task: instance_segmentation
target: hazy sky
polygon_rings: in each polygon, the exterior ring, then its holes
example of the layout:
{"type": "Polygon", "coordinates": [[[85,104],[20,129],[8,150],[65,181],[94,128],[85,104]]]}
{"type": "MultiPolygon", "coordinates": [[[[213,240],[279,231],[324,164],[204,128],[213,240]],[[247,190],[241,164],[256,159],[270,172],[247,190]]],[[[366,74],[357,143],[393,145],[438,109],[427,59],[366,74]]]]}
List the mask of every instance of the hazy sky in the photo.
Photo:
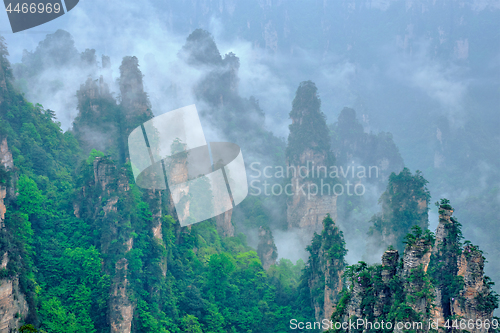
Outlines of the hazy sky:
{"type": "MultiPolygon", "coordinates": [[[[306,79],[316,82],[328,123],[334,123],[343,106],[353,107],[367,132],[391,131],[407,166],[413,171],[420,169],[429,181],[433,201],[445,196],[459,204],[457,214],[471,195],[487,193],[500,185],[497,169],[500,159],[498,145],[488,145],[500,140],[497,129],[500,124],[500,0],[448,1],[423,0],[419,1],[366,0],[334,1],[238,1],[234,0],[206,1],[97,1],[83,0],[69,13],[53,21],[21,33],[11,34],[5,11],[0,14],[0,33],[6,38],[12,63],[20,62],[24,48],[32,52],[46,35],[62,28],[71,34],[79,51],[94,47],[99,60],[102,54],[110,55],[112,63],[112,75],[116,79],[121,58],[128,55],[138,56],[146,87],[156,114],[168,111],[175,106],[163,98],[166,87],[175,82],[184,92],[182,101],[188,105],[194,102],[190,89],[204,72],[178,63],[177,54],[189,33],[200,27],[212,33],[222,55],[233,51],[241,60],[239,94],[245,98],[253,95],[259,100],[267,118],[267,128],[280,137],[288,137],[289,113],[297,85],[306,79]],[[477,138],[468,142],[472,161],[456,159],[465,148],[459,137],[477,138]],[[463,179],[470,179],[465,187],[456,186],[463,179]],[[447,135],[457,139],[447,143],[447,135]]],[[[76,113],[76,91],[85,78],[75,71],[51,70],[44,74],[47,80],[55,78],[65,83],[65,89],[57,96],[43,96],[43,107],[54,109],[64,128],[69,128],[76,113]]],[[[473,227],[468,230],[478,242],[486,230],[473,227]]],[[[437,215],[431,211],[431,230],[437,225],[437,215]]],[[[469,222],[476,226],[482,223],[479,219],[469,222]]],[[[490,252],[498,251],[498,247],[490,246],[490,252]]],[[[495,199],[500,206],[500,195],[495,199]]],[[[218,136],[215,132],[206,135],[218,136]]]]}

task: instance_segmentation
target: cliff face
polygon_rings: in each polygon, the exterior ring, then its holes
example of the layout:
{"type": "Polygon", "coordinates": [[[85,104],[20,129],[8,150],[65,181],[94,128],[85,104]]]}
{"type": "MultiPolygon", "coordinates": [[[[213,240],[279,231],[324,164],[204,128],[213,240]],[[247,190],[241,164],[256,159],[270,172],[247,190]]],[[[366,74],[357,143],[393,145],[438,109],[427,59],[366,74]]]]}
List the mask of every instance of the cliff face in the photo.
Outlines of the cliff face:
{"type": "MultiPolygon", "coordinates": [[[[162,222],[164,214],[164,201],[166,201],[164,197],[164,191],[152,189],[145,191],[144,200],[148,205],[152,215],[151,227],[152,229],[152,234],[156,242],[163,248],[165,247],[162,230],[162,222]]],[[[168,265],[166,257],[162,256],[158,264],[164,278],[166,276],[168,265]]],[[[153,290],[149,290],[153,293],[156,292],[153,290]]]]}
{"type": "Polygon", "coordinates": [[[257,248],[257,252],[263,266],[266,270],[272,265],[276,263],[276,258],[277,260],[278,254],[277,249],[270,229],[267,227],[260,226],[258,235],[259,237],[259,243],[257,248]]]}
{"type": "Polygon", "coordinates": [[[151,109],[151,104],[144,89],[142,72],[139,69],[139,65],[137,57],[128,57],[123,58],[120,68],[120,85],[121,101],[120,106],[121,106],[125,116],[125,125],[124,127],[126,136],[136,127],[153,116],[151,109]]]}
{"type": "MultiPolygon", "coordinates": [[[[312,171],[304,172],[304,177],[298,172],[291,177],[291,185],[293,196],[288,200],[287,211],[287,220],[289,229],[298,228],[304,231],[310,238],[314,232],[320,232],[322,227],[322,221],[328,213],[335,220],[337,216],[337,210],[336,208],[337,196],[326,193],[323,195],[313,194],[306,191],[302,191],[302,189],[315,189],[316,183],[308,178],[312,176],[312,171]]],[[[305,170],[305,165],[310,165],[316,168],[326,166],[326,152],[315,152],[311,149],[307,149],[300,154],[299,163],[289,163],[289,166],[298,170],[305,170]]]]}
{"type": "Polygon", "coordinates": [[[104,157],[96,157],[91,165],[87,166],[87,175],[86,182],[82,188],[74,206],[76,215],[93,222],[97,230],[102,230],[99,244],[102,252],[105,256],[104,266],[105,272],[113,277],[110,289],[108,320],[111,328],[111,333],[130,333],[132,324],[134,306],[129,297],[131,292],[129,284],[128,260],[124,257],[133,248],[133,239],[131,235],[130,218],[127,214],[123,214],[119,206],[121,201],[126,200],[129,195],[130,189],[125,170],[117,168],[113,162],[104,157]]]}
{"type": "MultiPolygon", "coordinates": [[[[73,130],[84,152],[84,156],[87,156],[91,149],[97,149],[106,153],[114,159],[124,163],[128,156],[128,137],[131,131],[153,117],[149,100],[143,86],[143,76],[139,68],[138,58],[134,57],[124,57],[120,69],[120,93],[121,100],[119,105],[110,92],[107,84],[101,75],[98,80],[87,79],[77,92],[79,114],[73,124],[73,130]]],[[[106,66],[110,65],[106,59],[106,66]]]]}
{"type": "Polygon", "coordinates": [[[287,158],[287,166],[290,171],[292,194],[288,193],[287,208],[287,221],[289,229],[299,228],[304,239],[308,244],[314,232],[321,232],[322,222],[328,213],[335,220],[337,216],[336,199],[333,188],[336,180],[329,178],[330,167],[334,164],[334,158],[330,150],[329,135],[324,116],[320,109],[321,102],[317,94],[317,89],[314,83],[310,81],[301,83],[297,90],[290,115],[292,121],[286,154],[287,158]]]}
{"type": "MultiPolygon", "coordinates": [[[[0,142],[0,167],[2,167],[6,170],[11,170],[13,167],[13,161],[12,154],[8,148],[7,139],[3,138],[0,142]]],[[[4,226],[3,222],[5,218],[5,214],[7,209],[5,205],[4,199],[5,199],[7,195],[7,191],[8,183],[0,183],[0,228],[1,230],[4,226]]]]}
{"type": "MultiPolygon", "coordinates": [[[[398,263],[398,251],[393,249],[386,251],[382,258],[382,265],[369,266],[363,263],[349,267],[346,275],[349,287],[345,291],[332,317],[333,321],[343,322],[355,318],[360,318],[372,323],[377,322],[411,322],[422,323],[422,327],[412,327],[416,332],[427,332],[431,330],[442,332],[450,330],[465,332],[489,332],[484,323],[491,327],[493,311],[498,305],[497,295],[491,290],[491,282],[484,275],[484,258],[480,250],[467,242],[463,248],[460,243],[460,224],[452,217],[453,209],[444,198],[439,208],[440,221],[435,235],[428,231],[422,232],[421,228],[413,228],[413,233],[406,236],[406,245],[403,258],[398,263]]],[[[402,332],[404,329],[394,327],[395,331],[402,332]]]]}
{"type": "MultiPolygon", "coordinates": [[[[440,220],[436,234],[436,243],[433,255],[439,262],[435,264],[436,270],[442,268],[439,264],[447,266],[447,271],[455,275],[455,285],[440,284],[437,288],[437,305],[445,315],[454,316],[461,318],[468,322],[468,320],[491,323],[493,310],[498,304],[495,294],[490,291],[492,283],[488,277],[484,276],[484,266],[485,258],[479,248],[467,241],[462,251],[457,251],[456,239],[461,235],[459,231],[460,225],[456,219],[452,217],[453,210],[447,202],[440,206],[440,220]]],[[[473,332],[488,332],[487,327],[474,327],[473,332]]]]}
{"type": "Polygon", "coordinates": [[[117,122],[118,114],[116,102],[111,94],[107,85],[104,81],[102,75],[98,81],[88,78],[86,82],[82,84],[77,92],[79,114],[74,121],[73,126],[73,130],[86,156],[92,148],[105,152],[116,150],[112,154],[117,158],[119,143],[119,123],[117,122]]]}
{"type": "MultiPolygon", "coordinates": [[[[19,281],[17,277],[13,278],[0,279],[0,333],[9,333],[20,327],[21,324],[27,316],[29,311],[28,305],[24,296],[19,289],[19,281]]],[[[8,262],[8,257],[4,254],[1,266],[3,270],[8,262]]]]}
{"type": "Polygon", "coordinates": [[[389,175],[393,172],[399,172],[404,168],[404,163],[396,145],[393,141],[391,134],[382,132],[377,135],[372,133],[366,133],[362,124],[358,121],[355,110],[350,108],[344,108],[341,112],[336,123],[329,127],[333,133],[331,137],[332,150],[334,151],[336,159],[339,165],[348,166],[354,161],[365,167],[377,167],[377,175],[363,179],[366,181],[374,183],[378,185],[385,183],[389,175]]]}
{"type": "MultiPolygon", "coordinates": [[[[21,291],[19,287],[19,275],[9,276],[3,273],[0,279],[0,333],[9,333],[17,329],[20,325],[28,316],[29,310],[25,295],[21,291]]],[[[14,199],[14,189],[10,174],[13,170],[14,166],[11,152],[10,152],[6,138],[0,138],[0,232],[4,238],[8,232],[4,223],[9,201],[14,199]]],[[[0,272],[4,273],[8,271],[9,257],[9,252],[0,245],[0,272]]]]}
{"type": "Polygon", "coordinates": [[[342,231],[339,230],[329,215],[323,221],[324,228],[320,235],[316,234],[313,239],[312,244],[308,249],[310,253],[307,269],[309,291],[310,289],[311,305],[315,312],[316,320],[329,319],[334,311],[335,306],[340,298],[340,294],[344,287],[343,277],[345,265],[344,257],[347,252],[342,231]]]}

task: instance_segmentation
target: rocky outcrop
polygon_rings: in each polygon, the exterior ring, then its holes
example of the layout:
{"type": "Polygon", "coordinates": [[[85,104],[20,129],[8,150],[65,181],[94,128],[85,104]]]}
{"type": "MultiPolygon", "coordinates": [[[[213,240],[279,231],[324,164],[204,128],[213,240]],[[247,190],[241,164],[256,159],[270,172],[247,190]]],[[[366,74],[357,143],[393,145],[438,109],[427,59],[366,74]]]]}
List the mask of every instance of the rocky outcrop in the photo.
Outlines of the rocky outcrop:
{"type": "Polygon", "coordinates": [[[289,229],[298,228],[305,243],[309,243],[314,232],[320,232],[322,228],[322,221],[329,214],[331,218],[335,220],[337,216],[336,202],[337,198],[334,192],[335,179],[329,178],[329,171],[334,162],[334,157],[330,150],[329,136],[324,116],[320,109],[320,101],[317,95],[317,89],[313,82],[307,81],[301,83],[297,90],[290,116],[292,121],[286,154],[287,158],[287,168],[290,172],[290,183],[291,193],[287,193],[288,197],[287,204],[287,221],[289,229]]]}
{"type": "MultiPolygon", "coordinates": [[[[330,126],[332,132],[331,139],[332,149],[334,152],[338,165],[346,167],[351,165],[354,161],[367,168],[372,166],[374,174],[360,180],[370,182],[380,186],[385,185],[387,179],[392,172],[400,173],[404,166],[404,162],[392,138],[392,134],[382,132],[377,134],[365,132],[363,125],[357,118],[356,111],[346,107],[341,111],[336,123],[330,126]]],[[[347,177],[351,176],[348,172],[347,177]]]]}
{"type": "Polygon", "coordinates": [[[428,229],[428,206],[430,198],[430,194],[426,186],[427,182],[423,177],[420,171],[416,171],[413,175],[409,169],[405,168],[398,174],[391,174],[385,191],[380,197],[379,202],[382,207],[382,212],[373,216],[371,220],[372,226],[369,233],[373,237],[371,241],[375,243],[379,246],[387,247],[392,246],[401,253],[405,250],[404,239],[407,234],[412,232],[412,227],[417,226],[423,230],[428,229]]]}
{"type": "Polygon", "coordinates": [[[423,239],[417,239],[414,244],[412,244],[406,247],[403,259],[403,265],[402,276],[406,277],[410,276],[412,271],[420,266],[424,272],[427,272],[430,260],[431,252],[431,244],[427,241],[423,239]]]}
{"type": "Polygon", "coordinates": [[[391,298],[391,293],[390,288],[386,287],[390,284],[389,283],[395,276],[397,272],[398,268],[399,258],[399,254],[397,250],[392,250],[392,249],[385,252],[382,257],[382,267],[381,276],[384,287],[377,293],[377,297],[373,312],[375,317],[381,316],[384,312],[384,307],[390,304],[391,298]]]}
{"type": "MultiPolygon", "coordinates": [[[[453,209],[447,200],[442,200],[439,209],[439,223],[436,233],[436,241],[434,246],[431,265],[435,272],[431,272],[436,277],[447,277],[450,281],[436,285],[436,296],[434,313],[435,321],[439,320],[443,324],[447,318],[457,318],[468,326],[466,330],[470,332],[488,332],[492,322],[494,309],[498,307],[497,295],[491,289],[492,283],[488,277],[484,275],[484,269],[485,257],[480,249],[467,241],[462,249],[458,242],[461,236],[460,224],[453,216],[453,209]],[[476,323],[470,327],[471,322],[476,323]]],[[[441,327],[441,331],[447,330],[441,327]]],[[[461,331],[465,331],[462,326],[461,331]]]]}
{"type": "MultiPolygon", "coordinates": [[[[102,75],[98,80],[88,79],[77,92],[79,114],[73,124],[73,130],[83,150],[86,156],[93,148],[105,152],[115,160],[124,163],[128,156],[128,137],[131,131],[153,117],[149,100],[143,86],[143,76],[139,68],[138,59],[134,57],[125,57],[120,68],[120,83],[121,103],[118,105],[102,75]]],[[[103,69],[106,80],[110,80],[109,69],[103,69]]],[[[103,57],[104,65],[109,66],[108,59],[103,57]]]]}
{"type": "MultiPolygon", "coordinates": [[[[21,291],[19,285],[19,278],[17,275],[0,279],[0,333],[9,333],[15,331],[27,317],[29,313],[29,307],[25,296],[21,291]]],[[[14,167],[12,155],[7,142],[7,138],[0,138],[0,232],[3,238],[10,231],[6,229],[4,222],[5,220],[5,215],[8,209],[8,200],[13,198],[15,190],[12,181],[10,172],[12,172],[14,167]]],[[[9,253],[4,249],[0,248],[0,259],[1,257],[0,270],[3,276],[8,271],[9,253]]]]}
{"type": "Polygon", "coordinates": [[[78,103],[77,108],[80,111],[73,124],[73,130],[82,148],[86,156],[93,148],[111,154],[114,158],[118,158],[119,146],[122,143],[119,141],[120,135],[119,131],[120,127],[117,121],[118,117],[118,112],[116,102],[102,76],[99,80],[95,80],[88,78],[86,82],[82,84],[77,92],[78,103]]]}
{"type": "Polygon", "coordinates": [[[259,243],[257,248],[257,252],[263,266],[267,270],[271,265],[275,264],[278,256],[277,248],[274,241],[271,230],[268,227],[260,226],[258,235],[259,237],[259,243]]]}
{"type": "Polygon", "coordinates": [[[421,238],[415,240],[414,244],[407,244],[403,259],[403,267],[401,273],[401,277],[404,284],[404,291],[407,296],[407,304],[412,308],[414,312],[420,314],[420,317],[423,321],[428,322],[430,316],[431,304],[431,292],[433,288],[429,280],[424,278],[424,277],[427,272],[430,260],[432,243],[429,240],[421,238]]]}
{"type": "Polygon", "coordinates": [[[386,251],[385,251],[382,257],[382,281],[385,283],[389,282],[395,275],[397,271],[399,260],[399,254],[397,250],[388,250],[386,251]]]}
{"type": "MultiPolygon", "coordinates": [[[[152,230],[153,236],[159,245],[165,248],[165,244],[163,240],[162,222],[163,216],[163,194],[161,190],[152,189],[145,191],[144,196],[144,200],[149,206],[152,216],[152,230]]],[[[162,257],[159,264],[163,276],[166,276],[167,268],[167,258],[162,257]]]]}
{"type": "Polygon", "coordinates": [[[127,293],[129,288],[129,283],[127,278],[128,272],[128,264],[127,259],[123,258],[116,262],[115,267],[115,275],[112,282],[111,288],[111,292],[109,301],[110,321],[111,333],[130,333],[132,324],[133,314],[133,305],[131,302],[127,293]]]}
{"type": "MultiPolygon", "coordinates": [[[[9,333],[15,331],[21,324],[28,315],[29,310],[27,302],[24,295],[20,290],[19,285],[19,281],[17,277],[11,278],[0,279],[0,333],[9,333]]],[[[8,256],[4,252],[2,263],[2,270],[6,267],[8,260],[8,256]]]]}
{"type": "Polygon", "coordinates": [[[312,182],[304,182],[298,177],[294,177],[292,180],[292,190],[294,194],[288,205],[287,214],[288,229],[297,228],[301,230],[301,234],[308,238],[310,238],[314,232],[321,232],[321,221],[329,214],[334,217],[336,217],[336,205],[337,197],[327,195],[319,197],[320,196],[309,197],[305,194],[301,193],[300,187],[304,185],[307,187],[312,182]]]}
{"type": "MultiPolygon", "coordinates": [[[[0,166],[4,171],[8,171],[13,169],[13,159],[12,154],[9,149],[7,142],[7,138],[0,138],[0,166]]],[[[7,210],[5,202],[7,195],[7,189],[9,185],[10,180],[6,179],[0,179],[0,230],[4,228],[4,224],[5,214],[7,210]]]]}
{"type": "MultiPolygon", "coordinates": [[[[349,287],[344,290],[343,302],[337,305],[332,320],[341,322],[347,321],[354,316],[372,322],[391,321],[393,325],[397,322],[423,323],[421,327],[413,328],[418,332],[427,332],[431,330],[445,332],[457,326],[453,331],[468,332],[488,332],[487,327],[491,327],[493,311],[498,305],[498,297],[491,289],[492,282],[484,275],[484,257],[479,249],[468,242],[462,247],[459,240],[461,236],[460,225],[452,216],[453,210],[446,199],[442,199],[439,209],[440,221],[435,236],[431,233],[414,227],[412,233],[406,237],[406,245],[403,258],[399,261],[398,251],[393,249],[386,251],[382,258],[382,265],[369,266],[362,262],[349,268],[347,276],[349,287]]],[[[394,327],[394,332],[402,332],[406,330],[394,327]]]]}
{"type": "Polygon", "coordinates": [[[309,290],[311,291],[311,305],[315,312],[315,316],[317,321],[330,318],[340,297],[341,292],[344,287],[344,282],[343,278],[345,263],[344,257],[347,252],[342,233],[335,224],[331,217],[328,215],[323,221],[324,227],[320,235],[316,234],[313,239],[312,244],[309,248],[310,254],[307,269],[309,290]]]}
{"type": "Polygon", "coordinates": [[[4,200],[5,200],[7,192],[7,190],[6,186],[2,185],[0,185],[0,230],[4,228],[5,227],[4,222],[5,218],[5,214],[7,210],[4,200]]]}
{"type": "Polygon", "coordinates": [[[0,140],[0,164],[4,166],[7,169],[11,169],[14,167],[12,154],[9,149],[7,141],[7,138],[4,138],[0,140]]]}
{"type": "MultiPolygon", "coordinates": [[[[464,286],[457,298],[452,299],[451,314],[462,318],[466,321],[480,322],[484,323],[492,321],[492,313],[489,307],[493,301],[490,296],[490,291],[488,287],[489,280],[484,278],[484,263],[485,259],[479,249],[472,245],[467,245],[458,259],[458,276],[463,277],[464,286]]],[[[474,329],[474,332],[487,332],[489,331],[485,326],[474,329]]]]}
{"type": "Polygon", "coordinates": [[[120,77],[119,84],[121,96],[121,101],[120,105],[123,118],[121,121],[121,128],[120,134],[122,134],[124,147],[126,148],[128,136],[132,130],[146,121],[154,117],[151,108],[151,104],[147,95],[144,89],[142,73],[139,68],[138,58],[128,56],[123,58],[120,68],[120,77]]]}

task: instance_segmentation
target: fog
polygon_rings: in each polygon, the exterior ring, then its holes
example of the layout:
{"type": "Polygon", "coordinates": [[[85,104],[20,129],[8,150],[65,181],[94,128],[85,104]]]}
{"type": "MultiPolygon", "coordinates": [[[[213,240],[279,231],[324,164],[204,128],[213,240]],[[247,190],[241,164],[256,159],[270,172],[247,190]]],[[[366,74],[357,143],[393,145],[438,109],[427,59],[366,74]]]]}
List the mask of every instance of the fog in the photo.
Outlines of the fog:
{"type": "MultiPolygon", "coordinates": [[[[98,61],[103,54],[111,57],[111,70],[82,68],[75,65],[61,67],[49,66],[36,76],[35,88],[25,91],[27,99],[54,111],[66,131],[77,114],[75,93],[88,76],[105,75],[114,93],[119,94],[116,82],[122,57],[129,55],[137,56],[155,116],[196,102],[199,109],[204,107],[193,96],[193,87],[211,68],[188,66],[178,55],[188,35],[196,28],[204,28],[213,35],[221,55],[233,52],[240,60],[238,93],[243,97],[255,96],[266,115],[265,127],[279,137],[287,138],[291,103],[300,81],[311,80],[316,83],[328,125],[334,123],[344,106],[354,108],[367,133],[391,132],[407,167],[412,171],[421,170],[428,181],[433,203],[443,197],[449,198],[463,227],[464,237],[479,245],[490,255],[486,271],[496,281],[500,281],[500,264],[496,259],[500,251],[496,237],[500,203],[499,145],[500,105],[500,1],[476,0],[468,2],[446,1],[313,1],[309,2],[265,1],[170,2],[156,1],[111,1],[82,1],[71,12],[51,22],[24,32],[12,35],[5,12],[0,14],[0,31],[8,45],[11,63],[21,63],[24,49],[33,52],[47,34],[62,28],[72,35],[78,52],[95,48],[98,61]]],[[[365,249],[367,224],[357,233],[347,229],[348,221],[338,221],[346,236],[349,264],[361,260],[376,262],[384,249],[365,249]]],[[[303,258],[307,253],[296,245],[297,235],[281,230],[273,230],[280,257],[303,258]]],[[[380,210],[377,200],[384,188],[369,188],[365,216],[352,218],[368,222],[370,215],[380,210]]],[[[210,120],[204,119],[204,128],[207,141],[225,141],[225,136],[210,120]]],[[[431,231],[437,226],[437,211],[432,204],[429,216],[431,231]]]]}

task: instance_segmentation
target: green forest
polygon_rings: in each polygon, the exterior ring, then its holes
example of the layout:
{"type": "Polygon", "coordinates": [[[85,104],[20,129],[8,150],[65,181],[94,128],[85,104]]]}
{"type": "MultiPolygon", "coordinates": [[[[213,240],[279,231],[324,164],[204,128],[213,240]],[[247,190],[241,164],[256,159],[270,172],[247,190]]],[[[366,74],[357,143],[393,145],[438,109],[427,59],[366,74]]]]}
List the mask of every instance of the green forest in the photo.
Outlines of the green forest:
{"type": "MultiPolygon", "coordinates": [[[[441,220],[436,233],[429,230],[428,216],[430,195],[424,174],[405,168],[390,134],[367,134],[362,130],[353,109],[344,109],[335,125],[327,126],[315,84],[309,80],[299,83],[294,101],[290,101],[290,118],[302,117],[303,122],[291,124],[288,144],[262,127],[264,114],[255,98],[242,98],[235,89],[239,60],[233,53],[221,56],[209,32],[199,29],[190,34],[182,51],[192,66],[211,65],[213,69],[196,87],[195,94],[208,105],[201,113],[219,123],[229,138],[251,153],[247,163],[264,157],[275,164],[302,163],[301,156],[310,150],[323,155],[326,165],[346,163],[353,154],[372,162],[387,156],[391,164],[385,178],[376,180],[384,189],[379,201],[382,212],[367,217],[362,198],[341,198],[338,202],[338,214],[347,217],[354,212],[360,212],[354,226],[364,217],[371,227],[363,237],[384,247],[385,252],[381,264],[370,265],[362,261],[350,266],[345,258],[349,250],[339,225],[329,213],[319,221],[323,230],[315,233],[306,249],[309,259],[295,262],[277,255],[270,229],[287,228],[286,197],[250,196],[234,211],[230,222],[235,229],[233,235],[223,234],[215,218],[186,227],[180,227],[168,190],[146,190],[136,186],[128,155],[127,138],[132,130],[154,116],[137,58],[130,55],[122,59],[119,79],[120,99],[114,96],[103,79],[88,78],[76,93],[79,113],[71,130],[63,131],[54,111],[26,100],[19,86],[28,83],[43,53],[43,43],[23,66],[24,83],[15,79],[4,40],[0,38],[0,143],[2,147],[0,174],[0,208],[5,207],[5,216],[0,215],[0,253],[3,257],[0,273],[0,284],[10,282],[25,301],[26,308],[17,300],[18,311],[12,316],[18,332],[75,333],[246,333],[321,332],[319,327],[293,329],[289,322],[316,322],[326,319],[339,322],[358,319],[396,321],[430,321],[436,310],[444,320],[467,318],[494,319],[492,313],[498,306],[498,297],[492,289],[493,282],[483,274],[485,258],[479,247],[463,240],[460,223],[452,216],[453,208],[447,199],[441,199],[437,204],[441,220]],[[246,231],[260,228],[265,235],[258,247],[251,247],[246,231]],[[478,294],[470,298],[463,291],[478,285],[478,294]],[[269,266],[265,255],[270,248],[272,253],[269,266]]],[[[95,52],[74,53],[70,49],[65,56],[77,62],[96,62],[95,52]]],[[[59,31],[50,38],[68,37],[59,31]]],[[[393,332],[374,329],[363,332],[393,332]]]]}

